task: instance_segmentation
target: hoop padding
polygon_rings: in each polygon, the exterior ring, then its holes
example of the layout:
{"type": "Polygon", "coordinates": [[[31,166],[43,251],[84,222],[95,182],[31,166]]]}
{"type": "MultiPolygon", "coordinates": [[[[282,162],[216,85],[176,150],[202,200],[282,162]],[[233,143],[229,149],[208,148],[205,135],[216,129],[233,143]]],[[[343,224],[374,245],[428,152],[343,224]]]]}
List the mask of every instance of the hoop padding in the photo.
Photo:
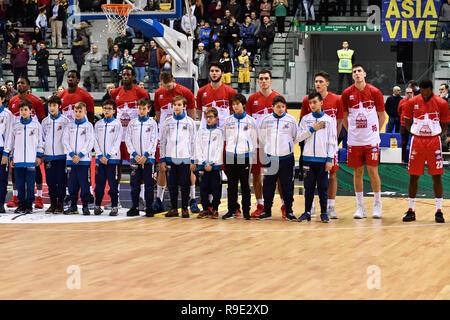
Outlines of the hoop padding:
{"type": "Polygon", "coordinates": [[[127,4],[102,4],[102,9],[107,18],[108,22],[108,33],[118,33],[119,35],[125,32],[127,26],[129,15],[133,8],[133,5],[127,4]]]}

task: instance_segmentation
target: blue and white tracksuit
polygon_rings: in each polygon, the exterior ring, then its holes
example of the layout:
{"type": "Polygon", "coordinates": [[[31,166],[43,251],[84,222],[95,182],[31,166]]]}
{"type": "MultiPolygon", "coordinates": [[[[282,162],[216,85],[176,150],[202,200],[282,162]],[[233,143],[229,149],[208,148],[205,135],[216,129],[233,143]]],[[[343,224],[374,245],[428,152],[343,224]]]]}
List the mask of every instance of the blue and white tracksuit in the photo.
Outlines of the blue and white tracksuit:
{"type": "Polygon", "coordinates": [[[158,139],[158,127],[156,122],[148,116],[144,118],[139,117],[130,121],[128,125],[125,140],[128,151],[130,155],[131,171],[130,181],[131,189],[132,205],[137,208],[139,205],[139,197],[141,181],[144,180],[145,189],[144,196],[147,208],[151,207],[154,198],[153,191],[154,182],[152,173],[153,165],[155,162],[155,156],[158,139]],[[137,156],[145,156],[147,159],[145,165],[137,165],[135,158],[137,156]]]}
{"type": "Polygon", "coordinates": [[[64,131],[63,136],[64,149],[67,156],[66,161],[69,173],[68,184],[69,193],[71,200],[71,206],[74,207],[77,205],[78,197],[78,193],[81,187],[81,198],[83,206],[84,207],[88,206],[90,193],[89,172],[92,158],[91,151],[94,146],[94,139],[95,141],[93,126],[85,117],[83,120],[76,120],[72,122],[69,122],[64,131]],[[72,157],[76,155],[80,156],[80,162],[74,164],[72,157]]]}
{"type": "Polygon", "coordinates": [[[120,121],[112,117],[110,120],[105,118],[96,122],[94,130],[95,139],[94,142],[94,146],[96,158],[95,171],[95,205],[100,206],[104,196],[106,182],[107,180],[110,188],[108,193],[111,199],[111,203],[112,207],[118,207],[118,165],[120,161],[120,148],[122,133],[122,126],[120,121]],[[104,157],[108,159],[108,163],[106,165],[99,161],[104,157]]]}
{"type": "Polygon", "coordinates": [[[321,210],[321,214],[326,214],[327,210],[328,191],[329,183],[329,174],[325,169],[325,162],[332,162],[335,155],[338,149],[335,124],[335,120],[323,112],[319,113],[311,113],[303,117],[300,123],[297,138],[298,143],[305,140],[303,152],[304,185],[305,189],[305,211],[310,213],[314,197],[314,192],[317,184],[319,195],[321,210]],[[323,128],[316,131],[312,127],[315,122],[322,122],[326,122],[323,128]]]}
{"type": "MultiPolygon", "coordinates": [[[[11,130],[11,125],[14,121],[14,117],[10,111],[2,105],[0,109],[0,159],[4,152],[5,145],[8,141],[11,130]]],[[[7,193],[8,177],[8,164],[0,165],[0,206],[4,206],[5,198],[7,193]]]]}
{"type": "Polygon", "coordinates": [[[265,164],[263,186],[264,208],[265,212],[270,214],[273,203],[277,180],[280,179],[280,183],[282,187],[282,194],[287,214],[292,212],[294,181],[294,147],[296,142],[298,130],[297,120],[291,115],[284,113],[280,116],[274,113],[264,117],[261,123],[258,138],[264,152],[263,163],[265,164]]]}
{"type": "Polygon", "coordinates": [[[55,117],[50,115],[43,119],[42,126],[44,145],[44,162],[46,177],[51,204],[63,203],[66,191],[67,180],[66,169],[66,155],[63,143],[63,136],[64,130],[70,120],[60,113],[55,117]]]}
{"type": "Polygon", "coordinates": [[[211,127],[207,125],[205,126],[207,127],[199,129],[196,136],[195,155],[196,160],[200,172],[202,172],[200,182],[200,193],[202,206],[206,211],[206,208],[213,207],[213,210],[218,210],[222,191],[221,172],[223,161],[223,152],[224,142],[223,131],[215,125],[211,127]],[[208,165],[212,166],[212,171],[205,171],[205,165],[208,165]],[[209,194],[214,196],[211,204],[209,200],[209,194]]]}
{"type": "Polygon", "coordinates": [[[16,185],[18,193],[19,204],[31,207],[34,200],[35,168],[35,162],[37,157],[43,157],[43,151],[42,128],[39,122],[31,118],[27,120],[20,118],[20,120],[12,124],[11,130],[7,144],[2,154],[7,156],[12,153],[13,160],[15,169],[16,185]],[[25,184],[27,188],[26,195],[25,192],[25,184]]]}
{"type": "Polygon", "coordinates": [[[182,204],[182,209],[187,210],[189,199],[190,183],[190,164],[195,163],[195,148],[196,126],[194,120],[186,115],[186,111],[181,115],[174,115],[166,119],[162,125],[161,131],[160,148],[160,162],[167,162],[168,172],[167,184],[171,200],[171,209],[178,209],[178,186],[181,186],[182,204]]]}

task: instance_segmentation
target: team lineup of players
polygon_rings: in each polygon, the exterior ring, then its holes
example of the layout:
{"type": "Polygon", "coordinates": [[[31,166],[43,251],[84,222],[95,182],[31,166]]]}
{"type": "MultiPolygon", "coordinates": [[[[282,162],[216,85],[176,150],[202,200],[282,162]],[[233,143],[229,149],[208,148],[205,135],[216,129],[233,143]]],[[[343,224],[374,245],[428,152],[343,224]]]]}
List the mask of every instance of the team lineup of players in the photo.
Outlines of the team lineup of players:
{"type": "MultiPolygon", "coordinates": [[[[43,160],[51,204],[46,213],[76,214],[79,190],[84,214],[89,215],[91,151],[95,149],[95,215],[103,214],[102,203],[107,181],[111,200],[111,216],[118,215],[122,160],[129,160],[131,169],[130,179],[132,206],[126,215],[138,216],[140,198],[144,199],[146,217],[164,211],[163,196],[167,185],[171,203],[165,217],[179,217],[178,193],[181,189],[181,217],[190,218],[189,210],[200,218],[217,218],[222,190],[221,170],[228,176],[228,211],[221,219],[231,219],[240,214],[247,220],[253,217],[259,220],[271,219],[273,200],[277,184],[282,204],[281,210],[283,219],[294,221],[310,221],[315,211],[313,203],[316,187],[319,195],[321,222],[339,218],[335,210],[338,162],[338,137],[343,125],[348,133],[348,166],[354,169],[354,186],[357,203],[354,219],[366,218],[363,191],[363,174],[366,166],[374,195],[373,218],[382,218],[381,185],[378,173],[380,129],[386,121],[383,96],[377,88],[365,82],[366,74],[362,65],[354,65],[352,69],[353,84],[339,96],[328,91],[330,76],[322,70],[315,75],[315,91],[303,99],[300,122],[287,113],[287,103],[281,95],[271,89],[272,81],[271,71],[261,70],[258,74],[259,91],[247,99],[222,82],[223,66],[214,62],[210,66],[210,83],[199,89],[196,98],[190,90],[176,82],[169,72],[160,73],[161,86],[154,94],[155,120],[149,117],[150,103],[148,92],[134,84],[135,74],[133,67],[125,67],[122,73],[122,86],[113,90],[102,106],[104,118],[92,125],[94,118],[94,101],[90,94],[79,87],[80,75],[77,71],[68,71],[68,89],[47,101],[49,114],[46,118],[42,102],[30,93],[30,82],[24,78],[17,80],[18,95],[11,99],[9,110],[2,106],[0,110],[1,151],[0,184],[0,212],[5,212],[4,204],[7,191],[8,167],[12,167],[13,197],[8,206],[17,206],[16,213],[32,213],[32,204],[42,209],[42,175],[39,167],[43,160]],[[305,207],[297,220],[293,210],[294,170],[294,145],[302,141],[302,165],[304,172],[305,207]],[[250,172],[258,207],[251,213],[250,172]],[[195,192],[197,178],[199,182],[202,211],[197,207],[195,192]],[[154,199],[153,170],[158,171],[156,199],[154,199]],[[67,188],[71,205],[63,210],[67,188]],[[238,204],[239,183],[243,200],[238,204]],[[200,120],[200,128],[196,128],[195,119],[200,120]],[[35,182],[38,190],[36,198],[34,192],[35,182]]],[[[413,98],[401,100],[401,119],[412,136],[408,167],[409,183],[409,207],[402,221],[415,221],[415,199],[420,175],[424,174],[425,162],[433,181],[436,204],[435,222],[445,222],[442,211],[442,188],[443,161],[439,134],[446,131],[450,116],[446,102],[433,93],[432,81],[424,80],[420,84],[421,93],[413,98]]],[[[6,97],[0,95],[2,104],[6,97]]]]}

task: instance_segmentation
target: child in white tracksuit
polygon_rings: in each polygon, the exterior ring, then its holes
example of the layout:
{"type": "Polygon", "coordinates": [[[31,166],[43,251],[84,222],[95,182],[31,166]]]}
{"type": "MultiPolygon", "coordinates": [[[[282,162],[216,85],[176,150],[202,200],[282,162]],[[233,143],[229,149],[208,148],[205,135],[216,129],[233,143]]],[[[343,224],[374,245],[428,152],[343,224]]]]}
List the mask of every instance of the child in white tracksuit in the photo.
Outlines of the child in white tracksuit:
{"type": "Polygon", "coordinates": [[[314,198],[314,192],[317,184],[319,194],[321,213],[321,218],[322,222],[328,222],[327,207],[329,180],[329,171],[331,170],[333,158],[337,151],[337,139],[334,119],[324,113],[322,109],[323,102],[320,93],[315,92],[309,95],[309,102],[312,112],[302,118],[299,128],[297,142],[305,140],[305,144],[303,152],[303,159],[305,198],[305,212],[300,216],[299,221],[301,222],[305,220],[310,221],[311,215],[311,209],[314,198]]]}

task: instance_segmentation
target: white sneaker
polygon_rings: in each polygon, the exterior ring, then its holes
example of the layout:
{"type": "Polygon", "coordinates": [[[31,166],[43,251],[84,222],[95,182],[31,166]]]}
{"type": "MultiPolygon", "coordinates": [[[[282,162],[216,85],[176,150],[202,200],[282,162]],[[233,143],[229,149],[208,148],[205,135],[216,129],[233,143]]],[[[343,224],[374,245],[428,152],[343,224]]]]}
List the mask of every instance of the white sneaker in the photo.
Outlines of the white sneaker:
{"type": "Polygon", "coordinates": [[[316,218],[316,212],[314,203],[313,201],[310,214],[311,216],[311,218],[316,218]]]}
{"type": "Polygon", "coordinates": [[[382,202],[380,201],[375,201],[374,204],[372,216],[373,219],[381,219],[382,217],[382,202]]]}
{"type": "Polygon", "coordinates": [[[365,205],[359,205],[358,204],[357,209],[353,217],[355,219],[363,219],[367,217],[366,214],[366,210],[364,206],[365,205]]]}
{"type": "Polygon", "coordinates": [[[276,37],[279,38],[281,37],[281,33],[276,33],[276,37]]]}
{"type": "Polygon", "coordinates": [[[338,216],[334,209],[334,206],[328,206],[327,211],[327,213],[330,219],[338,219],[338,216]]]}

